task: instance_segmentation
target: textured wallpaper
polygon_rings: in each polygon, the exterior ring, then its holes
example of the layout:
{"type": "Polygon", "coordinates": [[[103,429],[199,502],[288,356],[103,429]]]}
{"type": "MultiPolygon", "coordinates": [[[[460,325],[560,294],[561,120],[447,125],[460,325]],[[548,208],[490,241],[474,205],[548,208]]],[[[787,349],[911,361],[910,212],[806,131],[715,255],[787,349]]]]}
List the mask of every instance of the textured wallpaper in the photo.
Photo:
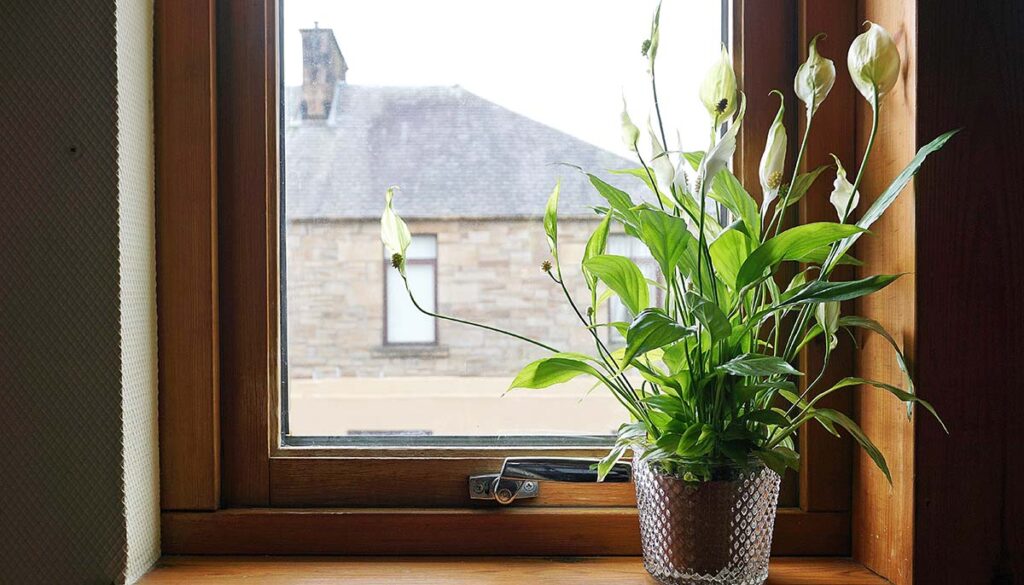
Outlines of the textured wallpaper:
{"type": "Polygon", "coordinates": [[[0,21],[0,241],[0,438],[0,583],[35,584],[118,583],[135,576],[155,554],[155,350],[153,346],[152,157],[149,1],[121,11],[114,0],[49,0],[45,2],[18,2],[6,8],[0,21]]]}
{"type": "Polygon", "coordinates": [[[152,86],[153,56],[153,0],[116,0],[117,84],[120,292],[123,465],[127,553],[125,580],[130,583],[142,576],[159,557],[159,486],[157,408],[157,345],[156,326],[153,96],[152,86]]]}

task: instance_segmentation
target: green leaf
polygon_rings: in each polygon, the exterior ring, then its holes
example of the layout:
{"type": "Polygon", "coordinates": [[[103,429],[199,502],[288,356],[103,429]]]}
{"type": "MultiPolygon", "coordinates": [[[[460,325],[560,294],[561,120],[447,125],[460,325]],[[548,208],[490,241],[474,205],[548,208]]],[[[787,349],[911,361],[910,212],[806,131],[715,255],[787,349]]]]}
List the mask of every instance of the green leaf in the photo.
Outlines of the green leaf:
{"type": "Polygon", "coordinates": [[[609,211],[589,238],[584,251],[582,272],[590,290],[594,290],[596,285],[597,279],[585,266],[587,260],[605,253],[611,218],[611,212],[609,211]]]}
{"type": "Polygon", "coordinates": [[[633,315],[637,315],[645,308],[649,307],[649,287],[641,271],[632,261],[625,257],[613,255],[599,255],[588,259],[584,263],[584,267],[590,271],[616,293],[633,315]]]}
{"type": "Polygon", "coordinates": [[[597,467],[597,482],[602,482],[614,466],[621,458],[625,452],[626,448],[624,445],[616,445],[609,453],[598,462],[597,467]]]}
{"type": "Polygon", "coordinates": [[[755,240],[760,240],[761,224],[761,217],[756,203],[733,173],[727,169],[721,171],[714,177],[713,188],[710,194],[713,199],[721,203],[745,224],[747,233],[755,240]]]}
{"type": "Polygon", "coordinates": [[[725,314],[716,304],[689,290],[685,295],[685,300],[690,313],[708,330],[712,342],[728,338],[732,331],[732,326],[725,314]]]}
{"type": "Polygon", "coordinates": [[[692,152],[686,152],[682,153],[683,158],[690,164],[692,170],[697,171],[705,155],[705,151],[694,151],[692,152]]]}
{"type": "Polygon", "coordinates": [[[775,410],[768,409],[753,411],[743,416],[741,420],[745,421],[754,422],[781,427],[785,427],[791,424],[791,420],[783,414],[775,410]]]}
{"type": "Polygon", "coordinates": [[[601,380],[601,374],[593,367],[585,361],[576,357],[570,357],[571,354],[556,354],[555,356],[542,358],[527,365],[516,376],[508,389],[525,388],[536,389],[548,387],[552,385],[566,382],[580,375],[590,375],[601,380]]]}
{"type": "MultiPolygon", "coordinates": [[[[879,219],[900,194],[916,173],[929,155],[941,149],[960,129],[957,129],[944,133],[920,149],[912,160],[881,195],[877,198],[869,208],[861,217],[856,225],[866,230],[878,219],[879,219]]],[[[839,253],[844,253],[851,248],[861,234],[858,233],[844,239],[838,246],[839,253]]],[[[826,273],[832,269],[833,265],[824,268],[826,273]]]]}
{"type": "MultiPolygon", "coordinates": [[[[857,316],[846,316],[840,318],[838,324],[841,327],[858,327],[872,331],[883,337],[892,347],[896,355],[897,364],[904,377],[908,392],[915,394],[915,387],[907,361],[901,349],[895,340],[883,326],[878,322],[868,318],[857,316]]],[[[912,410],[912,406],[908,404],[908,417],[912,410]]]]}
{"type": "Polygon", "coordinates": [[[557,211],[560,186],[560,182],[557,182],[547,202],[543,222],[546,235],[552,255],[557,261],[557,211]]]}
{"type": "Polygon", "coordinates": [[[636,213],[634,209],[636,205],[632,200],[629,194],[609,184],[592,174],[586,174],[593,185],[601,196],[607,200],[612,208],[624,216],[629,223],[636,224],[636,213]]]}
{"type": "Polygon", "coordinates": [[[623,359],[623,369],[636,356],[673,343],[694,332],[693,330],[680,324],[670,317],[662,309],[652,308],[641,311],[634,320],[627,331],[626,336],[627,347],[623,359]]]}
{"type": "Polygon", "coordinates": [[[814,411],[814,418],[819,419],[824,419],[841,426],[850,433],[884,474],[891,486],[892,480],[891,473],[884,457],[880,451],[866,435],[863,431],[854,421],[844,414],[832,409],[821,408],[814,411]]]}
{"type": "Polygon", "coordinates": [[[948,429],[933,407],[930,403],[912,394],[892,385],[878,381],[856,377],[846,377],[811,400],[810,405],[812,407],[820,400],[824,397],[840,389],[853,386],[861,386],[866,385],[885,390],[900,400],[909,404],[919,404],[935,417],[946,433],[948,434],[948,429]]]}
{"type": "MultiPolygon", "coordinates": [[[[831,247],[827,246],[822,246],[795,260],[804,264],[823,265],[831,251],[831,247]]],[[[863,266],[864,263],[858,259],[853,257],[848,254],[844,254],[835,264],[858,266],[863,266]]]]}
{"type": "Polygon", "coordinates": [[[644,402],[650,406],[674,417],[677,413],[681,413],[685,406],[679,398],[663,394],[645,397],[644,402]]]}
{"type": "Polygon", "coordinates": [[[798,175],[790,189],[788,197],[787,207],[791,206],[799,202],[804,196],[822,172],[830,168],[832,165],[823,165],[810,172],[798,175]]]}
{"type": "Polygon", "coordinates": [[[779,357],[751,353],[739,356],[721,365],[717,369],[734,375],[747,377],[781,375],[804,375],[783,359],[779,357]]]}
{"type": "Polygon", "coordinates": [[[731,287],[736,281],[740,268],[751,252],[751,240],[744,234],[736,230],[729,230],[724,232],[710,245],[709,249],[713,265],[723,282],[731,287]]]}
{"type": "Polygon", "coordinates": [[[856,226],[827,222],[818,222],[794,227],[766,241],[753,251],[744,263],[739,272],[734,290],[738,290],[762,277],[766,269],[772,269],[784,260],[796,260],[822,246],[827,245],[864,230],[856,226]]]}
{"type": "Polygon", "coordinates": [[[642,240],[658,263],[667,280],[673,279],[675,275],[675,268],[686,253],[689,246],[695,246],[694,240],[687,228],[686,220],[672,216],[659,210],[644,209],[638,212],[640,223],[640,232],[642,240]]]}
{"type": "Polygon", "coordinates": [[[767,467],[779,475],[784,475],[787,465],[785,457],[779,453],[774,451],[762,450],[754,451],[754,455],[761,459],[767,467]]]}
{"type": "Polygon", "coordinates": [[[897,279],[901,275],[878,275],[852,281],[843,281],[835,282],[815,280],[802,287],[778,305],[778,308],[802,304],[829,301],[845,301],[861,297],[877,291],[885,287],[897,279]]]}

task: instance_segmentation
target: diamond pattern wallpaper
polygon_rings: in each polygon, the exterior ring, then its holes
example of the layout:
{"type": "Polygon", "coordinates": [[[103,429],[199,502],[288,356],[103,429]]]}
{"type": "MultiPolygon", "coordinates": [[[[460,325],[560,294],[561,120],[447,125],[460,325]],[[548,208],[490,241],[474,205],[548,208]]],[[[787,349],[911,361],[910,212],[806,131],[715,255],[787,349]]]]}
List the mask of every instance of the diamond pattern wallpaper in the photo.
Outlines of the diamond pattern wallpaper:
{"type": "MultiPolygon", "coordinates": [[[[152,153],[150,69],[134,62],[130,74],[144,76],[119,85],[117,40],[120,25],[138,27],[137,48],[150,52],[151,16],[133,9],[131,19],[121,24],[114,0],[55,0],[16,4],[0,18],[0,156],[0,378],[0,471],[0,583],[119,583],[125,581],[130,545],[126,518],[155,505],[154,494],[127,497],[134,511],[126,508],[126,480],[149,489],[146,477],[155,473],[155,350],[152,309],[152,202],[152,153]],[[119,127],[119,101],[129,105],[130,117],[119,127]]],[[[157,528],[149,518],[133,538],[155,541],[157,528]]]]}

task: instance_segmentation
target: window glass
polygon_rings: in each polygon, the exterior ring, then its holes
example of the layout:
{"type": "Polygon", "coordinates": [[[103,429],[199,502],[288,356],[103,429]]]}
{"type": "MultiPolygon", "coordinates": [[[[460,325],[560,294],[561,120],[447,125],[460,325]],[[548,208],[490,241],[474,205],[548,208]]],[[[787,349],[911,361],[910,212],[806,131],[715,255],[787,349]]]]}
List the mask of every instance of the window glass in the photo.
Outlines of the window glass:
{"type": "MultiPolygon", "coordinates": [[[[603,202],[575,164],[644,201],[646,189],[638,179],[609,171],[640,167],[635,155],[621,142],[619,121],[624,97],[643,134],[641,152],[648,152],[647,120],[654,112],[646,61],[639,53],[656,3],[613,0],[523,0],[503,3],[474,0],[283,0],[282,23],[282,357],[282,429],[286,443],[360,444],[580,442],[612,433],[627,417],[614,398],[583,377],[547,389],[505,392],[519,368],[547,353],[518,340],[422,314],[409,301],[402,280],[381,250],[379,221],[387,187],[398,185],[395,207],[415,234],[406,267],[411,290],[422,308],[524,334],[562,350],[595,353],[594,340],[565,301],[562,290],[539,267],[551,257],[540,218],[555,181],[561,181],[559,233],[564,281],[581,307],[589,297],[579,265],[586,240],[601,218],[592,208],[603,202]]],[[[718,56],[722,27],[721,2],[666,2],[662,14],[658,86],[670,151],[704,149],[710,122],[696,95],[704,72],[718,56]]],[[[656,266],[626,238],[612,237],[609,252],[631,256],[649,278],[658,279],[656,266]]],[[[624,321],[623,309],[613,302],[607,310],[624,321]]],[[[602,342],[619,342],[601,331],[602,342]]]]}
{"type": "MultiPolygon", "coordinates": [[[[386,258],[385,278],[386,282],[386,343],[391,344],[414,343],[436,343],[436,324],[434,318],[420,311],[413,305],[402,278],[396,270],[391,269],[390,260],[386,258]]],[[[414,235],[407,253],[406,278],[415,298],[422,308],[431,312],[435,311],[437,253],[436,236],[414,235]]]]}

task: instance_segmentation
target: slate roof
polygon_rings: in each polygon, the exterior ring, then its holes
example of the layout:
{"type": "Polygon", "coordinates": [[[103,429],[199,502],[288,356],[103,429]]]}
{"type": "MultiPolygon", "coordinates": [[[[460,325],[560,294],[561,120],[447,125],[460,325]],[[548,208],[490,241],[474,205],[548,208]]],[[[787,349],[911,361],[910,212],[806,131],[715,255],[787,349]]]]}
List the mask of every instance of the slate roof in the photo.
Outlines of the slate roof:
{"type": "Polygon", "coordinates": [[[327,120],[301,120],[297,106],[300,88],[289,88],[286,97],[285,144],[287,212],[289,219],[364,219],[380,217],[385,189],[392,184],[402,187],[395,206],[405,218],[508,218],[541,216],[556,178],[561,178],[560,212],[562,216],[592,216],[589,206],[603,202],[584,176],[574,169],[550,164],[562,162],[576,164],[641,197],[640,183],[631,177],[607,176],[606,169],[634,168],[637,164],[543,124],[503,108],[460,87],[388,87],[341,84],[337,86],[332,112],[327,120]]]}

